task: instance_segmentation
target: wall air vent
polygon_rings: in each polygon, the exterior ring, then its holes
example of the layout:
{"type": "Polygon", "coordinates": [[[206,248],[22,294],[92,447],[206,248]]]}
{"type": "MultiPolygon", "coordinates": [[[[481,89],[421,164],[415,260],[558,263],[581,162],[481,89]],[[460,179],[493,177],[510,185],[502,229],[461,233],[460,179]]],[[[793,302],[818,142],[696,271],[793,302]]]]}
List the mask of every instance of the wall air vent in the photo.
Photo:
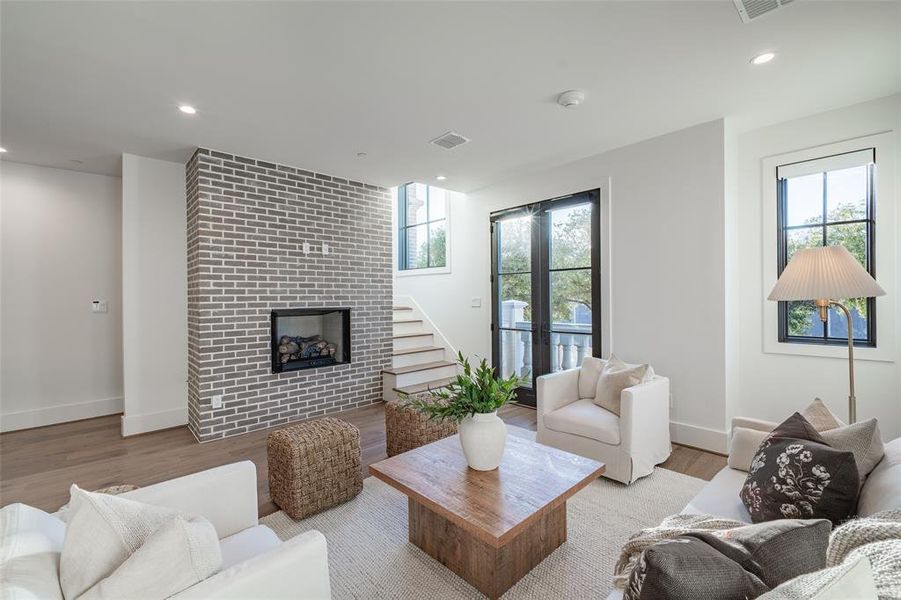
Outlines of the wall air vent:
{"type": "Polygon", "coordinates": [[[793,2],[795,0],[733,0],[735,6],[738,11],[743,22],[747,23],[756,18],[785,6],[793,2]]]}
{"type": "Polygon", "coordinates": [[[470,139],[457,133],[452,131],[448,131],[430,142],[447,150],[453,149],[470,141],[470,139]]]}

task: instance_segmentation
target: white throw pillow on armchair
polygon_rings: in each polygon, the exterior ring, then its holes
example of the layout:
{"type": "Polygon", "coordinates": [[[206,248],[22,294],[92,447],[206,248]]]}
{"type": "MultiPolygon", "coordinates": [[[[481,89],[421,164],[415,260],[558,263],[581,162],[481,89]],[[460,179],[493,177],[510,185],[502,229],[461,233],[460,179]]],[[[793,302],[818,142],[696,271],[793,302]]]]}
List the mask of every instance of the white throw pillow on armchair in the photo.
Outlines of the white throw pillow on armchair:
{"type": "Polygon", "coordinates": [[[645,364],[629,367],[612,353],[598,379],[594,403],[619,416],[620,414],[621,394],[624,389],[646,382],[651,371],[649,365],[645,364]]]}

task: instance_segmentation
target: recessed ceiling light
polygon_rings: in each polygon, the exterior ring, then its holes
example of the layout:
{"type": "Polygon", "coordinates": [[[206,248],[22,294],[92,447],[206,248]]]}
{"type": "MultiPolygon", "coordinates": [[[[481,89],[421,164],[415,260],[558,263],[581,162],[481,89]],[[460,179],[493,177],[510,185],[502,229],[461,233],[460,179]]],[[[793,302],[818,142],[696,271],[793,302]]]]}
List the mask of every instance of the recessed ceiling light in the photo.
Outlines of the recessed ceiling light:
{"type": "Polygon", "coordinates": [[[5,153],[8,151],[4,148],[0,147],[0,153],[5,153]]]}
{"type": "Polygon", "coordinates": [[[585,93],[579,90],[568,90],[559,94],[557,98],[557,103],[564,108],[571,108],[579,106],[585,100],[585,93]]]}
{"type": "Polygon", "coordinates": [[[196,114],[197,110],[193,106],[185,104],[183,104],[178,107],[181,112],[186,113],[184,114],[192,115],[196,114]]]}
{"type": "Polygon", "coordinates": [[[359,158],[365,158],[369,155],[365,152],[357,152],[356,155],[359,158]]]}
{"type": "Polygon", "coordinates": [[[773,52],[765,52],[760,54],[753,57],[750,62],[754,65],[761,65],[767,63],[771,61],[775,58],[776,54],[773,52]]]}
{"type": "Polygon", "coordinates": [[[437,175],[436,178],[436,180],[440,181],[444,181],[448,178],[444,175],[437,175]]]}

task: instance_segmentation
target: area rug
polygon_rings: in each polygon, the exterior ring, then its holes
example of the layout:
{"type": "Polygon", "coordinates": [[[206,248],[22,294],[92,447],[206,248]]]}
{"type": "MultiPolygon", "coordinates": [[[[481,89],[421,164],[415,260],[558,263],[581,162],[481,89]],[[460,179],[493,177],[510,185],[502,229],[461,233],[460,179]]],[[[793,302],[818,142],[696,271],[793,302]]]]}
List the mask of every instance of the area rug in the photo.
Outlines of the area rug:
{"type": "MultiPolygon", "coordinates": [[[[261,523],[273,529],[283,541],[312,529],[320,530],[327,539],[333,600],[356,599],[476,599],[484,597],[455,574],[408,542],[407,521],[407,497],[374,477],[367,477],[360,495],[348,503],[301,521],[295,521],[280,511],[263,518],[261,523]]],[[[679,512],[704,484],[703,480],[659,468],[651,475],[627,487],[605,479],[597,480],[571,498],[567,504],[568,540],[505,594],[504,600],[562,598],[603,600],[612,588],[611,580],[614,566],[621,547],[631,534],[645,527],[658,524],[663,517],[679,512]]]]}

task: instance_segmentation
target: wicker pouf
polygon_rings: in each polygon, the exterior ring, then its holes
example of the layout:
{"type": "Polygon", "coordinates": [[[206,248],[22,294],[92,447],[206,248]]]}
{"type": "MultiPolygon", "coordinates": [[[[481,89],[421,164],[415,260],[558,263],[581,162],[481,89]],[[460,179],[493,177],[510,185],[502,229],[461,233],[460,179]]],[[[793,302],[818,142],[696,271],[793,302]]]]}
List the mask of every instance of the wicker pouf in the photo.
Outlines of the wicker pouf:
{"type": "Polygon", "coordinates": [[[352,499],[363,489],[362,477],[360,435],[357,427],[335,418],[324,418],[319,420],[297,424],[270,433],[267,441],[269,485],[271,500],[293,519],[301,519],[352,499]]]}
{"type": "Polygon", "coordinates": [[[439,421],[430,419],[422,413],[404,405],[404,400],[393,400],[386,403],[385,408],[385,415],[387,446],[387,455],[390,457],[439,440],[457,433],[457,423],[450,420],[439,421]]]}

